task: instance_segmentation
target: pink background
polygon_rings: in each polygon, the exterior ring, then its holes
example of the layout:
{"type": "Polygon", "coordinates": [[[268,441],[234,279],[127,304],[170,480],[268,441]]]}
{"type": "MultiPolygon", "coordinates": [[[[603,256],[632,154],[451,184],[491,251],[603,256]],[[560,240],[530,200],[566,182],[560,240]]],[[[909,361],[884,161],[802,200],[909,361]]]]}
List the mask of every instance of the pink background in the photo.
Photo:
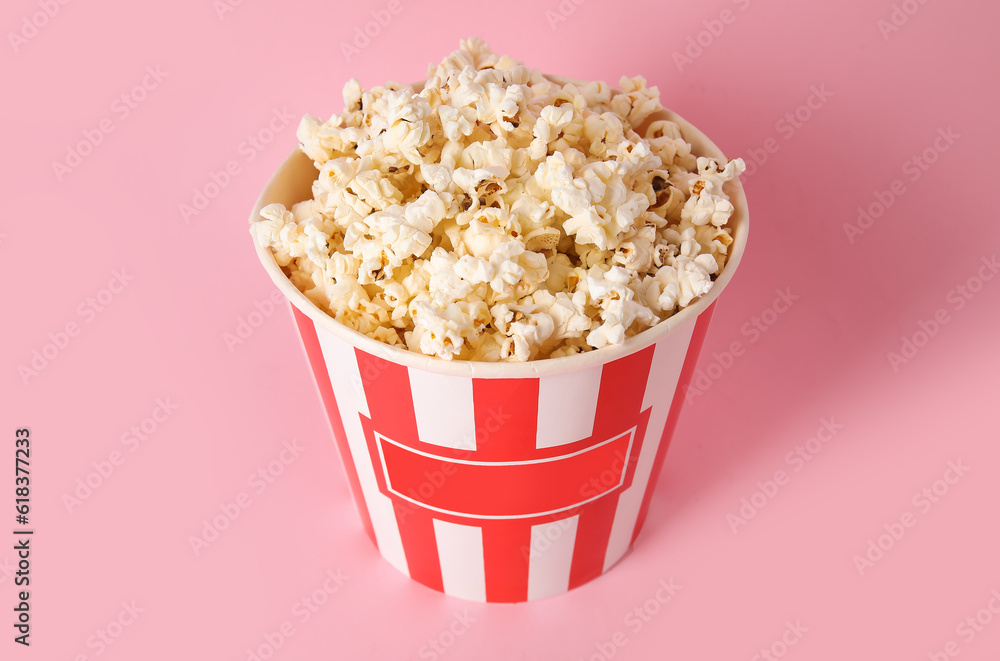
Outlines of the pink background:
{"type": "MultiPolygon", "coordinates": [[[[399,13],[348,61],[340,46],[387,3],[242,2],[221,16],[211,0],[152,5],[109,0],[52,5],[37,32],[24,26],[39,9],[38,0],[11,0],[3,4],[3,32],[34,35],[2,52],[5,208],[0,220],[3,324],[0,407],[3,452],[13,454],[15,428],[32,429],[32,646],[22,649],[4,624],[3,657],[54,660],[198,658],[243,661],[286,626],[274,659],[637,659],[660,658],[754,659],[763,648],[791,659],[943,659],[948,641],[963,660],[996,659],[1000,644],[1000,553],[997,412],[1000,279],[980,265],[999,252],[995,177],[998,40],[996,3],[897,2],[898,30],[887,32],[894,2],[753,0],[688,3],[516,0],[471,10],[467,3],[401,1],[399,13]],[[545,72],[616,82],[621,74],[642,74],[661,89],[663,102],[706,132],[731,156],[767,161],[746,179],[753,229],[742,270],[720,302],[700,363],[711,382],[682,415],[646,525],[633,553],[608,575],[565,596],[518,606],[469,604],[428,590],[393,571],[365,538],[288,310],[251,316],[259,326],[239,344],[226,342],[274,290],[253,253],[245,219],[262,185],[295,144],[295,124],[305,111],[324,117],[341,110],[340,87],[352,75],[368,86],[391,80],[411,82],[471,34],[545,72]],[[251,501],[209,547],[194,554],[189,539],[243,491],[251,501]],[[239,169],[203,210],[185,222],[180,211],[231,160],[239,169]],[[67,175],[52,167],[102,122],[113,130],[67,175]],[[845,227],[896,181],[893,205],[850,242],[845,227]],[[120,464],[78,505],[64,501],[115,451],[120,464]],[[843,426],[806,461],[788,455],[815,435],[825,418],[843,426]],[[270,483],[249,480],[295,439],[302,448],[270,483]],[[267,127],[276,109],[293,118],[260,150],[244,142],[267,127]],[[52,333],[64,345],[37,375],[21,376],[52,333]],[[117,99],[142,83],[148,66],[165,74],[130,109],[117,99]],[[881,534],[884,550],[861,572],[855,562],[881,534]],[[744,497],[766,505],[733,531],[744,497]],[[778,289],[799,297],[786,312],[769,312],[778,289]],[[327,569],[349,577],[335,594],[322,593],[327,569]],[[678,66],[674,56],[700,35],[704,50],[678,66]],[[655,602],[661,578],[681,587],[665,605],[655,602]],[[936,160],[914,182],[912,156],[936,160]],[[311,613],[300,603],[318,590],[326,603],[311,613]],[[144,441],[129,434],[155,411],[161,422],[147,421],[144,441]],[[814,86],[832,95],[802,110],[814,86]],[[946,476],[934,503],[918,494],[946,476]],[[102,292],[121,269],[132,281],[102,292]],[[899,362],[904,337],[921,345],[899,362]],[[123,601],[143,611],[119,620],[123,601]],[[177,407],[165,419],[157,399],[177,407]],[[958,139],[934,141],[949,126],[958,139]],[[102,649],[96,632],[114,635],[102,649]]],[[[8,623],[15,600],[12,469],[0,477],[0,603],[8,623]]]]}

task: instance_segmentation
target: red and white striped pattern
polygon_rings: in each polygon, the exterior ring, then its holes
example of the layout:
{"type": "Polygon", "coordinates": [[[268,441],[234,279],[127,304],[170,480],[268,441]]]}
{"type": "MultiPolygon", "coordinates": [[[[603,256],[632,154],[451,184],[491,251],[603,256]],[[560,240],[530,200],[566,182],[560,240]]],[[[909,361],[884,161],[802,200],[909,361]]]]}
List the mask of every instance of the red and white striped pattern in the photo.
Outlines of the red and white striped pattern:
{"type": "Polygon", "coordinates": [[[427,586],[461,598],[493,602],[521,602],[559,594],[599,576],[624,555],[639,532],[714,305],[690,323],[673,330],[655,344],[611,362],[568,373],[524,379],[475,378],[441,375],[397,364],[365,352],[327,332],[293,307],[293,311],[326,408],[364,526],[384,557],[399,570],[427,586]]]}

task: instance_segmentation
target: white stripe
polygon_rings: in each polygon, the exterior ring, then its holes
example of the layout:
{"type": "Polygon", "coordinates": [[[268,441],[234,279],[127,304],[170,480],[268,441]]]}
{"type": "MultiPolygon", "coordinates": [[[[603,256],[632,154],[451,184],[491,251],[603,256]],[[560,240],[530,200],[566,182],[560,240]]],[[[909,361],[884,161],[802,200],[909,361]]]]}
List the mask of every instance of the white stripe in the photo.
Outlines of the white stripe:
{"type": "Polygon", "coordinates": [[[578,522],[578,514],[566,519],[534,525],[531,530],[531,540],[528,579],[528,600],[535,600],[563,593],[569,589],[569,580],[578,522]]]}
{"type": "Polygon", "coordinates": [[[472,378],[436,374],[416,369],[408,369],[419,441],[445,447],[472,450],[476,449],[475,419],[472,378]]]}
{"type": "Polygon", "coordinates": [[[692,323],[671,332],[656,344],[643,400],[642,410],[652,407],[644,439],[631,486],[620,495],[605,557],[604,572],[616,563],[628,550],[644,495],[651,476],[652,467],[671,406],[675,390],[681,373],[695,325],[692,323]]]}
{"type": "Polygon", "coordinates": [[[539,392],[536,443],[536,448],[548,448],[575,442],[592,436],[601,381],[602,365],[582,371],[572,372],[539,378],[539,392]]]}
{"type": "Polygon", "coordinates": [[[475,601],[486,602],[486,593],[482,529],[477,526],[467,526],[433,518],[433,524],[440,563],[444,592],[449,595],[475,601]]]}
{"type": "MultiPolygon", "coordinates": [[[[392,501],[379,491],[374,469],[358,414],[370,416],[361,381],[356,355],[353,347],[317,326],[316,330],[341,417],[367,509],[370,517],[380,553],[401,572],[409,575],[408,568],[392,501]]],[[[341,458],[345,462],[350,458],[341,458]]]]}

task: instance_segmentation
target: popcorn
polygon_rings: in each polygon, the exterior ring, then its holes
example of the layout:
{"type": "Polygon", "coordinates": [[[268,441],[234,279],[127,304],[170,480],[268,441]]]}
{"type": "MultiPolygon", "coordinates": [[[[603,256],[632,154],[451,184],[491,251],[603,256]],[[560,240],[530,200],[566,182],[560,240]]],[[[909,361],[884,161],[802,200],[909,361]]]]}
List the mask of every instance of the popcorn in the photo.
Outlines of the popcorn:
{"type": "Polygon", "coordinates": [[[706,194],[704,190],[698,195],[690,197],[683,208],[681,217],[695,225],[705,225],[709,223],[717,227],[725,225],[734,210],[733,205],[726,199],[720,196],[706,194]]]}
{"type": "Polygon", "coordinates": [[[283,205],[277,204],[269,204],[260,211],[260,220],[253,224],[251,228],[255,241],[262,246],[271,248],[278,264],[284,267],[293,261],[292,244],[298,228],[293,214],[285,209],[283,205]],[[289,232],[293,233],[292,237],[286,236],[289,232]],[[286,232],[286,227],[291,229],[286,232]]]}
{"type": "Polygon", "coordinates": [[[582,212],[572,217],[563,223],[563,228],[567,235],[573,236],[577,244],[592,244],[601,250],[617,247],[617,235],[621,228],[615,223],[615,219],[605,212],[597,209],[589,204],[582,212]]]}
{"type": "Polygon", "coordinates": [[[424,300],[415,300],[410,304],[409,311],[410,316],[413,320],[414,330],[404,333],[408,348],[427,354],[447,359],[453,358],[461,352],[464,341],[460,331],[464,327],[469,325],[469,321],[463,318],[461,311],[457,306],[442,308],[432,305],[424,300]]]}
{"type": "Polygon", "coordinates": [[[691,168],[688,164],[691,159],[691,146],[683,138],[677,124],[668,120],[658,120],[649,124],[645,132],[645,137],[653,152],[658,155],[665,166],[676,164],[684,168],[691,168]]]}
{"type": "Polygon", "coordinates": [[[494,277],[489,283],[493,293],[492,299],[500,302],[521,298],[534,292],[548,277],[547,265],[544,255],[526,250],[523,243],[519,241],[506,241],[498,246],[490,257],[494,277]]]}
{"type": "Polygon", "coordinates": [[[555,249],[560,241],[561,235],[558,229],[551,227],[543,227],[532,231],[525,235],[524,244],[527,251],[539,251],[555,249]]]}
{"type": "Polygon", "coordinates": [[[587,343],[596,348],[600,348],[609,344],[616,345],[624,343],[626,330],[636,321],[645,326],[651,326],[659,320],[648,308],[634,301],[635,291],[631,285],[631,274],[621,266],[613,266],[606,271],[602,270],[600,266],[595,266],[590,269],[586,282],[586,289],[592,303],[601,309],[600,316],[604,323],[591,331],[587,338],[587,343]]]}
{"type": "Polygon", "coordinates": [[[650,270],[653,260],[653,249],[656,238],[655,226],[644,226],[631,232],[619,245],[613,257],[613,261],[632,273],[644,273],[650,270]]]}
{"type": "Polygon", "coordinates": [[[552,317],[531,304],[511,306],[500,304],[493,307],[490,312],[497,321],[497,328],[504,337],[500,351],[500,358],[524,361],[533,358],[544,343],[554,333],[555,325],[552,317]]]}
{"type": "Polygon", "coordinates": [[[619,115],[627,119],[631,125],[638,126],[651,114],[661,108],[659,101],[659,90],[655,87],[647,88],[645,77],[637,76],[632,78],[624,77],[620,78],[620,84],[623,94],[615,95],[610,101],[612,109],[619,115]]]}
{"type": "Polygon", "coordinates": [[[461,244],[469,254],[488,259],[501,244],[506,242],[518,233],[519,226],[517,219],[501,208],[488,207],[476,210],[468,225],[461,233],[461,244]]]}
{"type": "Polygon", "coordinates": [[[266,205],[250,228],[257,244],[270,249],[292,283],[340,323],[384,343],[447,360],[522,361],[562,357],[616,345],[671,316],[708,293],[727,260],[733,238],[728,224],[735,210],[725,187],[746,170],[743,161],[695,157],[676,122],[651,118],[661,109],[658,90],[640,76],[621,78],[618,92],[602,82],[560,84],[510,58],[495,54],[479,39],[469,39],[430,71],[421,91],[393,83],[364,90],[354,78],[343,87],[344,111],[324,121],[306,114],[296,129],[300,147],[319,170],[309,199],[287,208],[280,204],[266,205]]]}

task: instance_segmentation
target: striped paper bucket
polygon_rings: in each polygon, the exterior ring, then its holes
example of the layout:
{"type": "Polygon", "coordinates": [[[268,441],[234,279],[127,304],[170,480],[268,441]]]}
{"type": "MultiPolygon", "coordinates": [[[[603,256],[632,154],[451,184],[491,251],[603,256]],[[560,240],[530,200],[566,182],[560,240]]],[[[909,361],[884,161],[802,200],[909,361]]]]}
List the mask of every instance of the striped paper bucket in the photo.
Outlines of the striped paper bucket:
{"type": "MultiPolygon", "coordinates": [[[[731,182],[728,191],[736,209],[730,258],[710,293],[667,320],[618,346],[563,358],[524,363],[446,361],[390,347],[338,324],[292,285],[267,249],[257,248],[262,264],[291,304],[364,527],[384,558],[400,571],[427,586],[464,599],[493,602],[521,602],[563,593],[604,573],[629,550],[641,528],[717,298],[734,274],[746,243],[749,215],[740,182],[731,182]]],[[[267,204],[279,201],[287,206],[311,197],[310,187],[318,171],[298,149],[281,166],[258,199],[252,218],[267,204]]],[[[724,158],[716,146],[680,117],[668,111],[653,117],[677,121],[696,154],[724,158]]]]}

